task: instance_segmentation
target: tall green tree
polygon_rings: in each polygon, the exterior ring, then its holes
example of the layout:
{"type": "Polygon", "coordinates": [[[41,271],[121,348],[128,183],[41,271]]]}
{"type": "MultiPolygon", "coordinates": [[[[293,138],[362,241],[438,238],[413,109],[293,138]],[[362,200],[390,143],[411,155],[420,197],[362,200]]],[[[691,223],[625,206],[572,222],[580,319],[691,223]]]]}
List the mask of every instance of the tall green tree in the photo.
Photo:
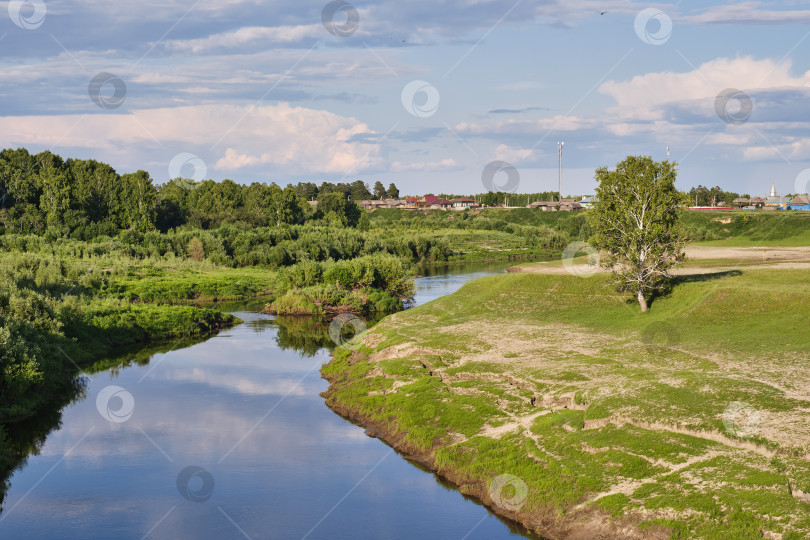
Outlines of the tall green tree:
{"type": "Polygon", "coordinates": [[[158,200],[155,210],[155,225],[161,232],[165,232],[170,229],[179,227],[186,223],[189,213],[189,195],[190,191],[187,184],[176,181],[172,181],[158,188],[158,200]]]}
{"type": "Polygon", "coordinates": [[[390,183],[387,192],[387,197],[395,199],[399,198],[399,190],[395,184],[394,183],[390,183]]]}
{"type": "Polygon", "coordinates": [[[38,206],[41,192],[41,186],[38,181],[37,175],[41,164],[39,159],[51,153],[43,153],[37,156],[33,156],[24,148],[13,150],[8,148],[0,152],[0,200],[2,208],[8,208],[16,204],[25,203],[38,206]]]}
{"type": "Polygon", "coordinates": [[[225,179],[217,184],[219,188],[222,198],[226,207],[226,212],[231,212],[243,205],[242,196],[243,186],[229,179],[225,179]]]}
{"type": "Polygon", "coordinates": [[[154,209],[157,199],[157,190],[152,184],[152,180],[147,172],[142,170],[134,173],[129,173],[121,176],[122,191],[121,196],[121,210],[119,226],[123,228],[128,228],[142,232],[152,229],[154,225],[154,209]]]}
{"type": "Polygon", "coordinates": [[[120,184],[120,177],[110,165],[93,160],[84,160],[68,159],[66,163],[67,171],[71,187],[71,202],[74,208],[83,213],[90,222],[101,222],[109,219],[111,207],[114,203],[120,184]]]}
{"type": "Polygon", "coordinates": [[[350,188],[350,195],[351,199],[355,201],[360,200],[367,200],[372,198],[372,195],[367,186],[362,180],[358,180],[351,183],[350,188]]]}
{"type": "Polygon", "coordinates": [[[296,192],[293,188],[289,186],[283,189],[274,184],[271,187],[271,221],[278,226],[285,224],[294,224],[303,221],[304,213],[304,205],[307,204],[296,192]]]}
{"type": "Polygon", "coordinates": [[[707,188],[699,184],[695,189],[695,187],[691,188],[688,194],[689,198],[688,202],[690,205],[701,206],[711,206],[711,191],[707,188]]]}
{"type": "Polygon", "coordinates": [[[190,194],[190,201],[197,210],[212,216],[217,216],[221,214],[232,214],[235,209],[241,205],[242,187],[231,180],[226,179],[221,182],[217,182],[213,180],[206,180],[200,183],[190,194]]]}
{"type": "Polygon", "coordinates": [[[715,207],[721,203],[725,202],[725,191],[718,186],[716,186],[710,189],[710,204],[715,207]]]}
{"type": "Polygon", "coordinates": [[[273,191],[269,185],[263,183],[255,182],[248,186],[244,187],[242,194],[243,207],[242,211],[247,222],[251,223],[255,226],[266,226],[270,223],[273,204],[273,191]]]}
{"type": "Polygon", "coordinates": [[[305,199],[305,200],[310,201],[316,200],[318,193],[318,188],[316,184],[312,182],[299,182],[295,187],[297,194],[305,199]]]}
{"type": "Polygon", "coordinates": [[[374,196],[378,199],[383,199],[388,194],[384,186],[381,181],[376,181],[373,188],[374,196]]]}
{"type": "Polygon", "coordinates": [[[40,198],[40,209],[45,215],[48,228],[60,228],[64,223],[65,216],[70,207],[70,187],[61,158],[49,153],[43,159],[39,172],[39,184],[42,188],[42,194],[40,198]]]}
{"type": "Polygon", "coordinates": [[[610,172],[605,166],[596,170],[595,177],[600,186],[596,189],[597,201],[588,215],[594,234],[594,244],[608,256],[602,262],[613,269],[619,290],[634,293],[643,313],[648,310],[647,298],[654,292],[663,288],[670,277],[669,269],[684,259],[683,248],[685,236],[679,217],[685,205],[684,196],[674,187],[677,173],[675,164],[669,161],[655,162],[649,157],[629,156],[610,172]]]}
{"type": "Polygon", "coordinates": [[[319,196],[318,203],[318,211],[319,215],[328,221],[337,221],[341,224],[353,227],[357,226],[363,211],[354,201],[346,199],[342,193],[335,192],[319,196]]]}

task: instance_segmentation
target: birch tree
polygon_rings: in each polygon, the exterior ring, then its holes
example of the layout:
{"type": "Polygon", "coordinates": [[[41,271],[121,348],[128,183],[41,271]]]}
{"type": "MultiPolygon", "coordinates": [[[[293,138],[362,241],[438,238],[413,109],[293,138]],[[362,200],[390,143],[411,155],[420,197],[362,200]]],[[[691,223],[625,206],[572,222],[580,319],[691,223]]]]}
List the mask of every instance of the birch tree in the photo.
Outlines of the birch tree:
{"type": "Polygon", "coordinates": [[[589,213],[589,220],[594,231],[594,245],[606,254],[602,264],[612,268],[619,290],[635,294],[643,313],[648,309],[647,299],[653,292],[661,289],[670,277],[669,270],[684,259],[683,247],[685,236],[679,217],[685,205],[685,198],[675,187],[676,172],[675,164],[668,161],[656,162],[649,157],[629,156],[610,172],[605,166],[596,170],[595,177],[599,184],[596,193],[598,199],[589,213]]]}

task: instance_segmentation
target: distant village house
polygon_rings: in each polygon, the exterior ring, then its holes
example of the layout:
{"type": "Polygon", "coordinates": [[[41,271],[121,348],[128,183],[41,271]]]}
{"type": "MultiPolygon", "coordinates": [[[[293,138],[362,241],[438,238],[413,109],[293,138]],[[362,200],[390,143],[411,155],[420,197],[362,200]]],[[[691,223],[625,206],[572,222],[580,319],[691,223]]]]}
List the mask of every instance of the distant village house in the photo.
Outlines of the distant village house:
{"type": "Polygon", "coordinates": [[[529,204],[527,208],[538,208],[544,211],[574,211],[583,210],[585,207],[578,201],[574,199],[563,199],[560,201],[537,201],[529,204]]]}
{"type": "Polygon", "coordinates": [[[408,197],[403,200],[393,199],[371,200],[366,200],[358,201],[359,206],[368,210],[375,210],[380,208],[419,209],[428,209],[461,210],[477,207],[474,199],[467,197],[460,197],[449,200],[432,195],[428,195],[421,198],[417,197],[408,197]]]}

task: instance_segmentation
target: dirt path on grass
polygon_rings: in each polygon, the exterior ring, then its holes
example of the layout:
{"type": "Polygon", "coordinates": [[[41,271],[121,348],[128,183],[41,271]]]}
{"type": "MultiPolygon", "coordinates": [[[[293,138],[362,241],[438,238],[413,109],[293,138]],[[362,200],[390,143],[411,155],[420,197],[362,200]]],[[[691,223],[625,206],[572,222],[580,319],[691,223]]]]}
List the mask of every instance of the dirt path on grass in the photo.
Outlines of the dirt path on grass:
{"type": "MultiPolygon", "coordinates": [[[[743,269],[810,269],[810,247],[776,247],[772,248],[756,247],[721,247],[692,245],[686,247],[687,265],[672,270],[672,275],[692,275],[743,269]],[[688,262],[702,260],[727,261],[727,264],[707,266],[692,265],[688,262]],[[762,264],[751,264],[760,260],[762,264]]],[[[509,267],[508,272],[514,273],[563,274],[586,275],[607,272],[605,268],[583,264],[560,265],[558,261],[549,261],[509,267]]]]}

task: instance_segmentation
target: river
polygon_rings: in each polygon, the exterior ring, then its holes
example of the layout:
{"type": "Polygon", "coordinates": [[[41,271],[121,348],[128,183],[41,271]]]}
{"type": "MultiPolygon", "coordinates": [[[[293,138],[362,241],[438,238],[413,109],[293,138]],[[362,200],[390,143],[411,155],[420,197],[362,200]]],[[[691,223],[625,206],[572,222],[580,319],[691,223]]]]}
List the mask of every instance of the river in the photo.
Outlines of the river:
{"type": "MultiPolygon", "coordinates": [[[[325,330],[302,319],[281,321],[252,312],[235,312],[245,323],[222,331],[204,342],[171,344],[152,352],[131,353],[95,367],[83,376],[84,388],[68,403],[11,429],[12,446],[29,455],[10,476],[0,519],[0,538],[7,539],[260,539],[264,538],[357,539],[499,539],[525,536],[433,475],[399,456],[384,444],[327,409],[320,395],[327,387],[318,370],[331,357],[325,330]]],[[[471,279],[504,271],[507,265],[468,265],[416,279],[416,305],[449,294],[471,279]]]]}

